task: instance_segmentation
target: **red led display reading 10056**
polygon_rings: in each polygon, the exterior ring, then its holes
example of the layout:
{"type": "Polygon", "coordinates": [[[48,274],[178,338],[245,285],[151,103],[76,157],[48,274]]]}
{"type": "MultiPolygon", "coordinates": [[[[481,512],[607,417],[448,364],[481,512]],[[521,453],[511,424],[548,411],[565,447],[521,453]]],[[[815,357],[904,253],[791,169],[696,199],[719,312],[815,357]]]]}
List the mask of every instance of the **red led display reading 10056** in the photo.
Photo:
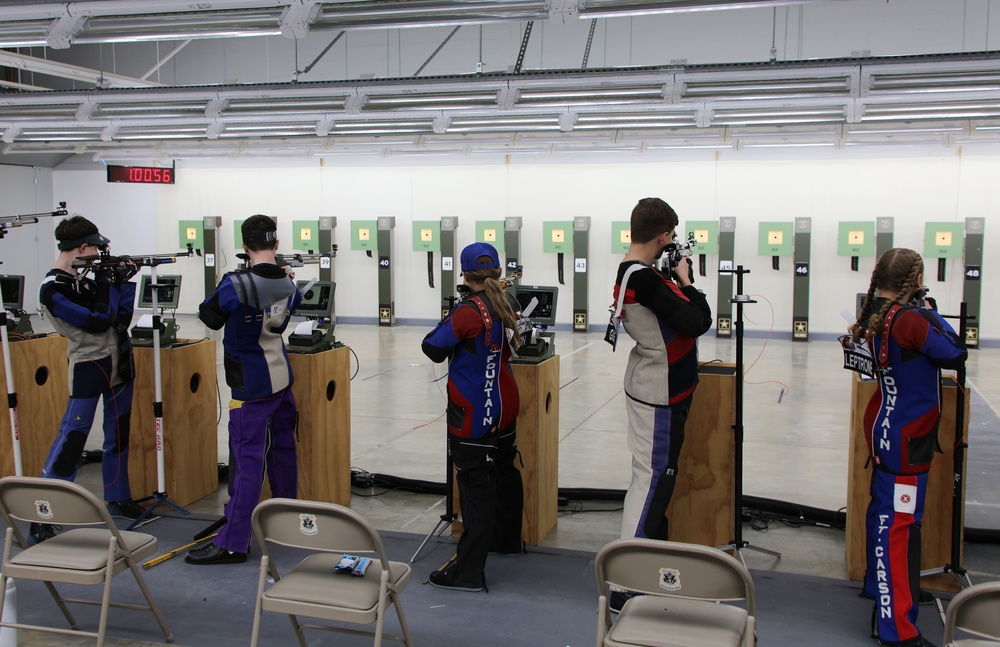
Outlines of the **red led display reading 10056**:
{"type": "Polygon", "coordinates": [[[163,167],[131,167],[107,165],[107,182],[114,182],[150,184],[175,184],[175,173],[173,168],[163,167]]]}

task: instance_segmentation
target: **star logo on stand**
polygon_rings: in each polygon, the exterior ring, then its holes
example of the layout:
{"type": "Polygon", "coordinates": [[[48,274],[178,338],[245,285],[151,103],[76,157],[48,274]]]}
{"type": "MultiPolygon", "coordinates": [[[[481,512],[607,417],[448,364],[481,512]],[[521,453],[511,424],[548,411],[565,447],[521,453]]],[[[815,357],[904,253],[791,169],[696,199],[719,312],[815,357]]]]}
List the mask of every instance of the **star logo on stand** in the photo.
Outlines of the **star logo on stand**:
{"type": "Polygon", "coordinates": [[[575,314],[575,326],[586,326],[587,322],[587,318],[586,314],[575,314]]]}
{"type": "Polygon", "coordinates": [[[807,322],[803,321],[794,321],[794,331],[796,335],[803,335],[808,334],[808,329],[807,322]]]}
{"type": "Polygon", "coordinates": [[[729,330],[731,326],[731,320],[727,318],[720,318],[718,322],[718,328],[721,330],[729,330]]]}
{"type": "Polygon", "coordinates": [[[971,327],[966,329],[966,341],[974,341],[978,340],[978,328],[973,328],[971,327]]]}

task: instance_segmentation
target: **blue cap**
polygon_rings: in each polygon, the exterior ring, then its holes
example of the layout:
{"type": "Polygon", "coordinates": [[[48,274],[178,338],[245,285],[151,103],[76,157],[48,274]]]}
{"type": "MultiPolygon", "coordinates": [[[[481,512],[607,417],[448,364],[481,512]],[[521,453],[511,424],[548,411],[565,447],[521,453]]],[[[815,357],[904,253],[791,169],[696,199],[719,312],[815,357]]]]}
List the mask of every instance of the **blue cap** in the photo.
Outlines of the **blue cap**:
{"type": "Polygon", "coordinates": [[[488,243],[478,242],[470,245],[464,248],[461,254],[461,270],[464,272],[484,269],[499,268],[500,264],[498,253],[495,247],[488,243]],[[477,259],[484,256],[489,257],[492,262],[476,264],[477,259]]]}

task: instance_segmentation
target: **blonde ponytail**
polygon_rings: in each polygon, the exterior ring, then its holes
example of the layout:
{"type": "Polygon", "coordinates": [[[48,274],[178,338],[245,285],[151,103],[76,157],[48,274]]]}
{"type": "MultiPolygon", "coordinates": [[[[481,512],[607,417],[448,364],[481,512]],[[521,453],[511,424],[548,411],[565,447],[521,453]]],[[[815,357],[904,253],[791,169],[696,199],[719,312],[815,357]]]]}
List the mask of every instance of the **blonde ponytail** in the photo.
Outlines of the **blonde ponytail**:
{"type": "Polygon", "coordinates": [[[484,283],[486,295],[498,313],[503,323],[504,327],[515,332],[511,340],[511,344],[515,349],[520,348],[521,344],[520,336],[517,332],[517,317],[508,300],[503,285],[498,281],[502,275],[502,268],[490,268],[481,270],[467,271],[463,273],[468,281],[484,283]]]}

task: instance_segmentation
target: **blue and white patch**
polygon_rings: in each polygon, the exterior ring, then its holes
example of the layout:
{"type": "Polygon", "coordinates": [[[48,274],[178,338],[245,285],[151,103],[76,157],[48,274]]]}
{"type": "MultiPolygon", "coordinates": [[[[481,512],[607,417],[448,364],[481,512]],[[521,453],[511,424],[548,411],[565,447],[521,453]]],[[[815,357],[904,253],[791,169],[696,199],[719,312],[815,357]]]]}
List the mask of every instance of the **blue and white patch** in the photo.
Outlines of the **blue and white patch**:
{"type": "Polygon", "coordinates": [[[318,529],[316,516],[312,514],[300,514],[299,516],[300,532],[305,535],[312,536],[318,534],[318,529]]]}
{"type": "Polygon", "coordinates": [[[35,503],[37,516],[41,519],[52,519],[54,516],[51,510],[51,507],[48,501],[40,500],[36,500],[35,503]]]}
{"type": "Polygon", "coordinates": [[[681,590],[680,570],[669,568],[661,568],[659,571],[659,587],[668,591],[677,591],[681,590]]]}

